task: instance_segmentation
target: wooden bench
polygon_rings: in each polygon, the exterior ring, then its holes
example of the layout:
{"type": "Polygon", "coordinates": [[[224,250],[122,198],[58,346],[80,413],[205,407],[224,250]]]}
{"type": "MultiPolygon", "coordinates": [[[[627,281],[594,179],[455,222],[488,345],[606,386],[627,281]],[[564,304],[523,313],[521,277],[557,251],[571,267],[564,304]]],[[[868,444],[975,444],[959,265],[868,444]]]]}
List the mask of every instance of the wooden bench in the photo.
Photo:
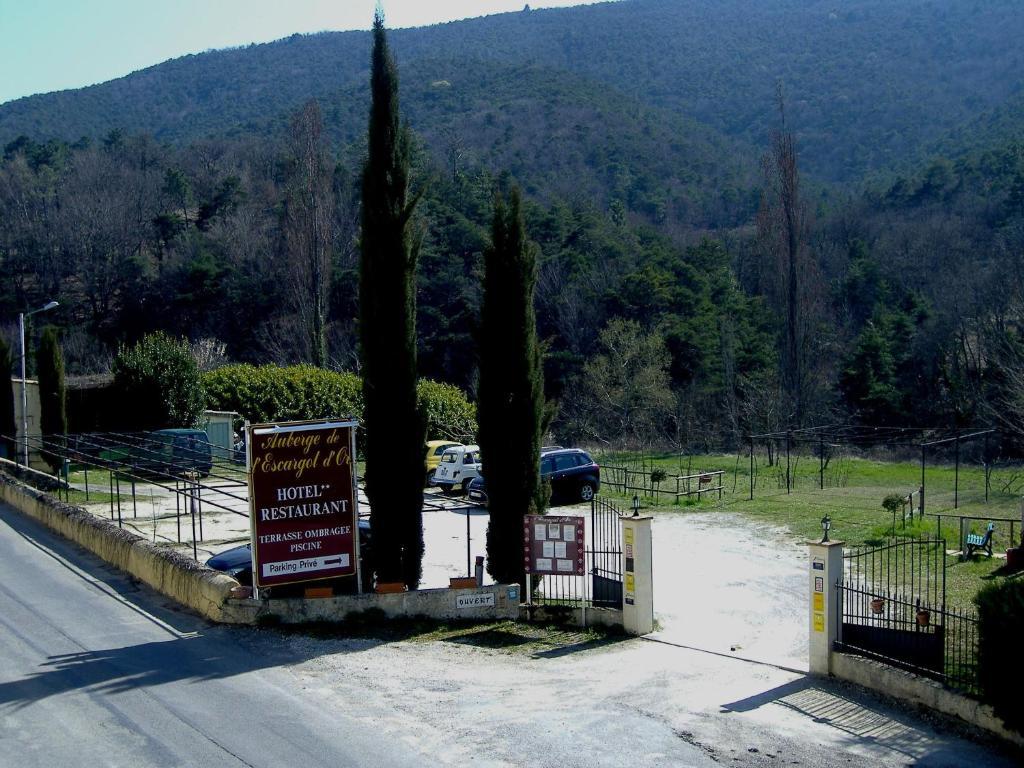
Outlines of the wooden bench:
{"type": "Polygon", "coordinates": [[[984,550],[990,559],[993,555],[992,548],[992,537],[994,528],[994,524],[990,522],[987,527],[986,532],[984,536],[976,534],[967,534],[966,539],[966,548],[965,553],[967,558],[971,558],[976,550],[984,550]]]}

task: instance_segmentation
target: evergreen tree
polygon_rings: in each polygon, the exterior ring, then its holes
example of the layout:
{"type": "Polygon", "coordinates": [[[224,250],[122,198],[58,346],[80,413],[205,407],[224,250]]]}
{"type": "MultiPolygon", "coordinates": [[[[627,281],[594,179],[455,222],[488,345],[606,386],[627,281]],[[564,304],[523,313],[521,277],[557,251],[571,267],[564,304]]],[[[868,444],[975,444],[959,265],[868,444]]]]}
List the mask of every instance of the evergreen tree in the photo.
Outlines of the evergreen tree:
{"type": "Polygon", "coordinates": [[[536,254],[527,239],[518,189],[512,190],[507,208],[500,196],[495,203],[491,246],[486,250],[481,315],[478,411],[480,449],[487,462],[486,474],[490,501],[487,546],[489,573],[500,583],[525,583],[522,553],[522,521],[525,514],[543,514],[547,499],[547,488],[541,484],[539,464],[544,415],[542,356],[537,338],[534,297],[537,274],[536,254]]]}
{"type": "Polygon", "coordinates": [[[377,579],[382,582],[403,581],[410,588],[417,587],[421,578],[423,547],[422,524],[422,484],[425,423],[417,402],[417,384],[415,275],[417,251],[410,222],[417,200],[409,191],[411,141],[408,127],[400,123],[397,70],[388,47],[382,13],[378,10],[374,17],[371,74],[372,103],[369,120],[368,155],[362,179],[362,230],[360,272],[360,347],[363,378],[366,473],[366,492],[370,503],[377,579]]]}
{"type": "MultiPolygon", "coordinates": [[[[46,442],[59,441],[67,430],[65,376],[64,362],[56,327],[49,326],[44,329],[38,346],[37,365],[41,414],[41,430],[46,442]]],[[[61,456],[46,451],[43,456],[55,471],[59,468],[62,462],[61,456]]]]}
{"type": "Polygon", "coordinates": [[[15,454],[15,437],[17,429],[15,421],[14,388],[11,377],[13,361],[9,345],[4,338],[0,336],[0,388],[0,439],[0,444],[4,445],[6,458],[14,460],[15,454]]]}

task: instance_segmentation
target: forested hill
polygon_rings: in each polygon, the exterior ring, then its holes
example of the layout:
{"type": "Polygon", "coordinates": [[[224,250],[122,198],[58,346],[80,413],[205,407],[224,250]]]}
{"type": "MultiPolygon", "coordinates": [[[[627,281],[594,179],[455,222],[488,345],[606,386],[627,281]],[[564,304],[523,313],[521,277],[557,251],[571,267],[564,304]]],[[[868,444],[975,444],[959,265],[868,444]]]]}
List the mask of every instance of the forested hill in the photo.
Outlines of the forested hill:
{"type": "MultiPolygon", "coordinates": [[[[625,0],[601,5],[508,14],[392,33],[413,115],[429,106],[430,84],[447,79],[452,96],[447,103],[482,100],[487,67],[463,68],[467,60],[503,64],[492,72],[509,76],[524,64],[579,75],[573,82],[618,89],[635,103],[694,119],[746,148],[762,147],[777,118],[774,101],[776,82],[785,83],[791,124],[799,131],[804,169],[821,180],[850,181],[914,158],[1020,91],[1024,69],[1019,42],[1024,36],[1024,17],[1018,0],[847,0],[841,3],[816,0],[625,0]]],[[[0,106],[0,143],[24,134],[35,139],[97,137],[116,127],[129,133],[148,132],[163,140],[182,142],[208,135],[266,130],[311,96],[327,101],[366,80],[369,34],[353,32],[291,37],[274,43],[184,57],[95,87],[22,99],[0,106]]],[[[363,127],[359,110],[347,110],[346,122],[332,126],[339,135],[357,135],[363,127]]],[[[496,95],[491,108],[501,111],[506,104],[496,95]]],[[[533,94],[542,110],[545,93],[533,94]]],[[[430,125],[414,126],[428,134],[430,125]]]]}

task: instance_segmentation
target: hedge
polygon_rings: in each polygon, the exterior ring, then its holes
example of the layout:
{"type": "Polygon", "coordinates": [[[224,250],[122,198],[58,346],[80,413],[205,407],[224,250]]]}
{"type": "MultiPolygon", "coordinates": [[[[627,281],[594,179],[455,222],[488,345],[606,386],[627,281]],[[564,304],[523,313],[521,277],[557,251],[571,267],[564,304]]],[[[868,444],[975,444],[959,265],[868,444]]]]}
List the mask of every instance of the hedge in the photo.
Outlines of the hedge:
{"type": "Polygon", "coordinates": [[[1021,653],[1021,640],[1024,636],[1024,582],[1014,580],[986,585],[974,598],[979,617],[978,636],[978,676],[983,699],[993,706],[994,711],[1010,727],[1024,734],[1024,707],[1021,702],[1024,691],[1024,666],[1021,653]]]}
{"type": "MultiPolygon", "coordinates": [[[[347,417],[362,418],[363,408],[361,379],[353,373],[331,371],[306,365],[283,367],[268,365],[258,366],[241,364],[226,366],[201,374],[209,410],[237,411],[243,418],[255,423],[347,417]]],[[[428,380],[419,380],[418,394],[428,422],[428,439],[441,438],[471,440],[476,432],[475,408],[457,387],[428,380]]]]}

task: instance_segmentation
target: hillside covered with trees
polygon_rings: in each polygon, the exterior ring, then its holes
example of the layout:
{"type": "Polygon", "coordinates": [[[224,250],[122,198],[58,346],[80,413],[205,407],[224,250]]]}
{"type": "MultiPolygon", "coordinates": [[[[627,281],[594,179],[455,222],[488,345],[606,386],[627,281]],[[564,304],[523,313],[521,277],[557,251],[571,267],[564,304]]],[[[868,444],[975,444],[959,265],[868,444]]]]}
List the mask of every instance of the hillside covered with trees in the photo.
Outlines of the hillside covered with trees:
{"type": "MultiPolygon", "coordinates": [[[[418,256],[419,373],[475,393],[482,265],[497,192],[521,185],[527,231],[539,250],[536,306],[548,397],[559,404],[554,429],[565,438],[704,446],[736,444],[745,433],[834,420],[943,426],[1002,421],[1024,400],[1024,344],[1020,341],[1024,262],[1024,132],[1021,121],[1023,14],[1015,2],[779,2],[630,0],[556,11],[530,11],[390,33],[401,69],[403,111],[411,128],[418,256]]],[[[357,372],[358,246],[370,51],[368,33],[327,33],[178,59],[102,85],[0,104],[0,315],[7,324],[23,308],[56,297],[68,373],[106,370],[118,346],[157,329],[189,338],[206,362],[297,363],[322,359],[306,332],[300,222],[310,189],[329,222],[326,365],[357,372]]]]}

